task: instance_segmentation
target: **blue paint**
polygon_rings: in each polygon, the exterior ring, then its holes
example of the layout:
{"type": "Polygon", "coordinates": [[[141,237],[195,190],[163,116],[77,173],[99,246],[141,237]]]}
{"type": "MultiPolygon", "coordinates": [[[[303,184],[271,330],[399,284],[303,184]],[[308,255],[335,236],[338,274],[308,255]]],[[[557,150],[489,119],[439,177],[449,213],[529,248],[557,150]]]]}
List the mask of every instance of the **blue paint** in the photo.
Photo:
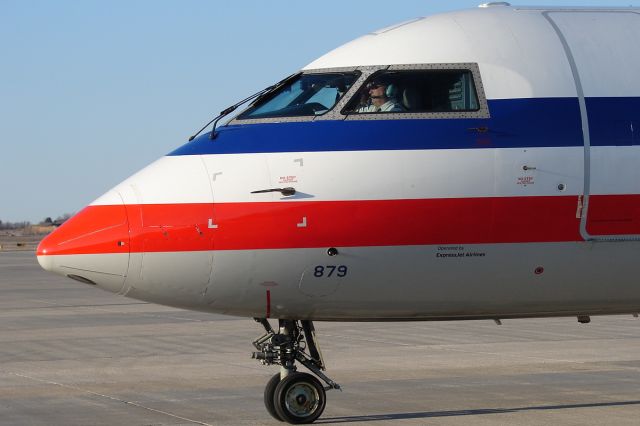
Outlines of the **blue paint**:
{"type": "Polygon", "coordinates": [[[586,104],[588,113],[590,132],[591,146],[619,146],[640,145],[640,98],[586,98],[586,104]]]}
{"type": "MultiPolygon", "coordinates": [[[[556,147],[582,146],[583,142],[578,102],[576,98],[546,98],[542,99],[513,99],[488,101],[491,118],[483,119],[370,120],[354,121],[318,121],[294,123],[273,123],[225,126],[220,128],[216,139],[212,140],[205,134],[175,150],[168,155],[224,154],[237,153],[347,151],[444,149],[556,147]],[[485,134],[471,129],[485,126],[489,129],[485,134]]],[[[640,129],[640,118],[635,118],[640,110],[640,98],[592,98],[587,101],[593,145],[611,145],[611,138],[606,137],[612,120],[622,118],[625,123],[631,118],[635,119],[640,129]],[[620,112],[631,110],[628,117],[620,112]]],[[[620,140],[626,140],[622,130],[620,140]]]]}

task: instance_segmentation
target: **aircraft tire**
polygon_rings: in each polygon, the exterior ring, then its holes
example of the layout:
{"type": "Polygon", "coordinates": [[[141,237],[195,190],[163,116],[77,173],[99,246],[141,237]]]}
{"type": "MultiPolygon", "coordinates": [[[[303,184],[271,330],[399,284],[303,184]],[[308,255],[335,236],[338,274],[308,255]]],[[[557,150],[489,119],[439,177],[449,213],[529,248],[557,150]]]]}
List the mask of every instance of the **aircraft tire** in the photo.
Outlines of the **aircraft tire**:
{"type": "Polygon", "coordinates": [[[326,394],[321,382],[309,373],[292,373],[278,383],[275,390],[274,403],[277,414],[281,417],[283,421],[293,424],[306,424],[311,423],[318,419],[324,410],[326,403],[326,394]]]}
{"type": "Polygon", "coordinates": [[[283,421],[276,411],[275,406],[275,391],[277,386],[280,382],[280,373],[276,373],[267,383],[264,392],[264,401],[265,407],[268,413],[274,418],[279,421],[283,421]]]}

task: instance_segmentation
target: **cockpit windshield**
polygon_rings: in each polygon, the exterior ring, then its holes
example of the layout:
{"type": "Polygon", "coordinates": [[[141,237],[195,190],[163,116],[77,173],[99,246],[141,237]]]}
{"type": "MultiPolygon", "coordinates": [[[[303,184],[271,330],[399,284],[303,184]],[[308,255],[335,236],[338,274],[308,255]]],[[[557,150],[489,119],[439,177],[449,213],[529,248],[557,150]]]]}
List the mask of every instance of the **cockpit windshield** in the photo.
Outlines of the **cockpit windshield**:
{"type": "Polygon", "coordinates": [[[359,72],[347,72],[344,73],[302,74],[280,88],[260,99],[237,117],[238,120],[283,117],[315,116],[321,115],[329,111],[349,89],[359,76],[359,72]]]}

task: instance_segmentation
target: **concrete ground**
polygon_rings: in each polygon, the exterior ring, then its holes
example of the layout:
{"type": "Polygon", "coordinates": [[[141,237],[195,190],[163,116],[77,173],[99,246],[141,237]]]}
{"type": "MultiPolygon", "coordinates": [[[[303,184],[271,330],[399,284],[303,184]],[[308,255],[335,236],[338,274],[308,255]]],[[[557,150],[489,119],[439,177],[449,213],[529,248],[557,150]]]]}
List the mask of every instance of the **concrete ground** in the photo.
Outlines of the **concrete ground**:
{"type": "MultiPolygon", "coordinates": [[[[260,328],[252,320],[184,311],[122,298],[40,270],[32,252],[0,253],[0,425],[276,425],[263,408],[263,386],[278,369],[265,367],[250,359],[251,341],[260,334],[260,328]]],[[[318,424],[393,425],[640,425],[640,321],[630,316],[594,317],[591,324],[581,325],[573,318],[556,319],[508,320],[500,327],[489,321],[425,323],[316,323],[329,375],[343,386],[344,392],[329,391],[327,407],[318,424]]]]}
{"type": "Polygon", "coordinates": [[[52,227],[35,226],[37,227],[32,227],[13,230],[0,229],[0,252],[27,251],[35,251],[39,242],[54,228],[52,227]]]}

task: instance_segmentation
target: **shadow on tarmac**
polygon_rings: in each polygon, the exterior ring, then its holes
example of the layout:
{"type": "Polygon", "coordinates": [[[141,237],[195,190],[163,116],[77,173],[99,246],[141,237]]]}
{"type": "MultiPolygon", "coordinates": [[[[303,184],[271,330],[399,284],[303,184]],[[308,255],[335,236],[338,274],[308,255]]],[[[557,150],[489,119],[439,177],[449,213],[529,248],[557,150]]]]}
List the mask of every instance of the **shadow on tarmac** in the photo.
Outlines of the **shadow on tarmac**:
{"type": "Polygon", "coordinates": [[[586,408],[619,406],[640,405],[640,399],[633,401],[626,401],[578,404],[554,405],[511,408],[480,409],[466,410],[442,411],[403,413],[384,414],[357,416],[352,416],[325,418],[321,418],[314,423],[318,424],[343,423],[370,421],[381,421],[411,419],[430,418],[492,414],[515,413],[519,412],[543,410],[556,410],[586,408]]]}

